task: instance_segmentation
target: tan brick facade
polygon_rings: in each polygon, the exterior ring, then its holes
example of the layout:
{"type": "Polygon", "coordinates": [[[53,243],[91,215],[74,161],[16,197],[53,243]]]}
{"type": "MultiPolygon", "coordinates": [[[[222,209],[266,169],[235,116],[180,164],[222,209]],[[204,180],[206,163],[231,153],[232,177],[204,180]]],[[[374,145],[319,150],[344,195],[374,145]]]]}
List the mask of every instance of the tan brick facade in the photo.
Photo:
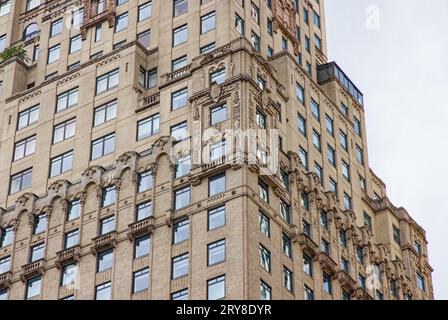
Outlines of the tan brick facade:
{"type": "Polygon", "coordinates": [[[15,57],[0,64],[0,182],[0,224],[1,228],[0,269],[0,296],[9,299],[94,299],[103,284],[110,284],[109,299],[168,299],[185,289],[188,299],[205,299],[212,294],[212,280],[224,276],[224,299],[260,299],[262,293],[273,299],[306,299],[305,285],[314,299],[433,299],[433,291],[425,232],[404,209],[395,207],[387,198],[385,185],[369,167],[362,95],[335,64],[327,64],[323,0],[299,1],[297,15],[294,1],[282,0],[198,0],[180,1],[177,10],[171,1],[105,1],[104,11],[98,14],[96,1],[40,1],[40,5],[26,12],[25,2],[11,1],[9,14],[0,17],[0,36],[5,35],[5,47],[23,45],[31,60],[25,62],[15,57]],[[268,156],[278,155],[279,170],[273,175],[264,175],[260,154],[251,151],[225,131],[256,129],[264,122],[269,138],[279,134],[278,145],[264,147],[268,156]],[[209,245],[225,239],[224,261],[208,266],[209,245]],[[193,162],[188,174],[176,178],[174,157],[188,154],[193,162]],[[188,273],[173,280],[173,259],[188,252],[188,273]],[[224,226],[208,231],[210,210],[225,206],[224,226]],[[186,218],[189,226],[187,240],[173,245],[173,235],[176,223],[186,218]],[[154,115],[159,115],[158,129],[142,137],[138,124],[154,115]],[[173,141],[171,128],[186,121],[190,137],[179,143],[173,141]],[[207,163],[211,146],[222,140],[226,141],[226,156],[207,163]],[[225,191],[210,196],[210,179],[225,172],[225,191]],[[76,264],[77,278],[74,284],[61,285],[63,267],[76,264]],[[150,235],[149,253],[134,259],[137,238],[150,235]],[[101,107],[116,101],[116,113],[99,125],[96,121],[101,107]],[[187,206],[175,209],[175,191],[190,187],[187,206]],[[64,94],[76,89],[77,95],[74,104],[60,111],[57,106],[64,94]],[[58,125],[75,119],[73,136],[66,129],[61,142],[55,143],[58,125]],[[173,108],[173,96],[186,87],[189,101],[182,108],[173,108]],[[104,142],[101,151],[104,155],[94,160],[96,142],[114,133],[112,150],[104,142]],[[70,168],[54,175],[58,157],[71,153],[70,168]],[[70,27],[71,18],[68,13],[83,7],[84,15],[80,28],[70,27]],[[137,188],[142,172],[152,174],[152,187],[139,193],[137,188]],[[110,267],[98,272],[100,255],[107,250],[114,252],[110,267]],[[187,25],[187,41],[173,47],[174,31],[187,25]],[[212,109],[225,104],[225,117],[218,123],[212,123],[212,109]],[[117,70],[117,78],[109,78],[107,90],[99,94],[101,76],[117,70]],[[65,234],[78,229],[79,241],[72,247],[65,246],[65,234]],[[151,202],[151,216],[138,220],[138,205],[151,202]],[[115,201],[103,207],[104,190],[115,186],[115,201]],[[141,84],[141,69],[147,78],[150,71],[156,70],[156,85],[141,84]],[[102,219],[114,217],[114,231],[101,234],[102,219]],[[149,275],[138,283],[144,288],[137,291],[132,278],[141,270],[149,270],[149,275]],[[62,18],[64,22],[60,32],[52,37],[52,23],[62,18]],[[33,261],[32,247],[44,243],[40,257],[33,261]],[[79,217],[68,219],[68,213],[79,200],[79,217]],[[59,59],[49,64],[50,51],[59,45],[59,59]],[[260,214],[269,220],[269,232],[262,233],[260,214]],[[244,35],[239,35],[235,15],[244,20],[244,35]],[[116,30],[119,20],[127,12],[127,23],[121,32],[116,30]],[[82,39],[80,50],[70,53],[76,42],[70,40],[79,35],[82,39]],[[150,29],[150,41],[144,45],[138,35],[150,29]],[[24,28],[35,22],[39,31],[28,35],[24,28]],[[280,201],[286,204],[291,221],[282,216],[280,201]],[[304,272],[304,259],[309,256],[313,272],[304,272]],[[223,81],[211,82],[210,78],[223,69],[223,81]],[[259,183],[266,186],[268,197],[264,201],[259,189],[259,183]],[[260,248],[267,250],[269,256],[262,267],[260,248]],[[185,55],[187,62],[176,70],[172,67],[185,55]],[[19,148],[22,142],[34,138],[34,146],[19,148]],[[259,52],[254,47],[253,32],[260,38],[259,52]],[[38,106],[37,120],[25,115],[38,106]],[[305,121],[305,133],[300,131],[299,116],[305,121]],[[301,161],[300,150],[306,151],[306,164],[301,161]],[[334,166],[329,159],[329,150],[334,150],[334,166]],[[201,18],[213,13],[215,18],[205,21],[201,18]],[[339,132],[346,134],[345,148],[339,132]],[[46,217],[40,227],[36,217],[46,217]],[[328,253],[323,249],[322,241],[328,243],[328,253]],[[34,62],[33,57],[38,45],[39,55],[34,62]],[[20,173],[31,171],[30,179],[20,173]],[[96,34],[101,24],[101,40],[96,34]],[[333,191],[330,181],[337,183],[333,191]],[[370,284],[377,277],[380,283],[370,284]]]}

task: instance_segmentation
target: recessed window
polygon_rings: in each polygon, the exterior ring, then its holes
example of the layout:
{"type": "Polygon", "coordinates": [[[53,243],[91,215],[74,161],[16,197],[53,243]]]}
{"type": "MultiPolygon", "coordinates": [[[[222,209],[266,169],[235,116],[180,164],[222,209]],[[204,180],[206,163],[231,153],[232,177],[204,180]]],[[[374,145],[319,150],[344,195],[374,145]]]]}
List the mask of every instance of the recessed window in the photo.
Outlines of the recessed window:
{"type": "Polygon", "coordinates": [[[326,273],[323,273],[323,289],[326,293],[330,294],[332,293],[332,289],[331,276],[326,273]]]}
{"type": "Polygon", "coordinates": [[[153,184],[153,175],[151,171],[146,171],[138,174],[137,188],[137,192],[139,193],[150,190],[152,188],[153,184]]]}
{"type": "Polygon", "coordinates": [[[20,141],[15,144],[14,149],[14,154],[13,161],[16,161],[26,157],[32,154],[34,154],[36,146],[36,135],[29,137],[20,141]]]}
{"type": "Polygon", "coordinates": [[[349,165],[343,160],[341,160],[341,164],[342,172],[343,177],[348,181],[350,181],[350,174],[349,165]]]}
{"type": "Polygon", "coordinates": [[[188,253],[173,258],[172,261],[172,279],[175,279],[188,275],[189,269],[189,255],[188,253]]]}
{"type": "Polygon", "coordinates": [[[57,125],[54,127],[53,140],[53,144],[56,144],[72,137],[75,135],[76,125],[76,118],[73,118],[57,125]]]}
{"type": "Polygon", "coordinates": [[[8,256],[0,258],[0,275],[10,271],[11,267],[11,256],[8,256]]]}
{"type": "Polygon", "coordinates": [[[58,59],[59,61],[60,53],[60,44],[58,44],[54,46],[50,48],[49,47],[48,54],[47,64],[50,64],[56,62],[58,59]]]}
{"type": "Polygon", "coordinates": [[[299,147],[299,158],[301,166],[306,170],[307,170],[308,166],[308,154],[306,150],[305,150],[301,147],[299,147]]]}
{"type": "Polygon", "coordinates": [[[304,210],[308,210],[310,209],[309,200],[309,195],[307,193],[303,192],[301,194],[301,204],[302,208],[306,209],[304,210]]]}
{"type": "Polygon", "coordinates": [[[187,121],[184,122],[180,123],[171,127],[170,130],[170,135],[173,141],[175,142],[179,142],[184,140],[187,139],[188,135],[187,121]]]}
{"type": "Polygon", "coordinates": [[[252,31],[251,36],[251,42],[252,46],[255,51],[260,52],[260,38],[256,33],[252,31]]]}
{"type": "Polygon", "coordinates": [[[292,258],[292,245],[291,238],[284,234],[282,234],[282,248],[283,252],[288,258],[292,258]]]}
{"type": "Polygon", "coordinates": [[[200,48],[200,54],[205,54],[210,52],[215,49],[215,44],[214,42],[209,44],[208,44],[200,48]]]}
{"type": "Polygon", "coordinates": [[[219,228],[225,225],[226,221],[226,213],[225,206],[220,206],[220,207],[213,209],[209,210],[208,213],[208,231],[211,231],[219,228]]]}
{"type": "Polygon", "coordinates": [[[416,276],[416,280],[418,288],[422,291],[425,291],[425,282],[423,276],[421,274],[417,273],[416,276]]]}
{"type": "Polygon", "coordinates": [[[80,50],[81,50],[82,44],[82,42],[81,35],[77,35],[77,36],[70,38],[69,50],[69,54],[75,53],[76,52],[80,50]]]}
{"type": "Polygon", "coordinates": [[[225,240],[221,240],[216,242],[210,244],[209,243],[207,247],[208,259],[208,266],[210,266],[218,264],[225,261],[226,255],[226,245],[225,240]]]}
{"type": "Polygon", "coordinates": [[[57,96],[56,109],[57,113],[65,110],[74,106],[78,103],[79,91],[78,87],[72,89],[62,93],[57,96]]]}
{"type": "Polygon", "coordinates": [[[104,123],[116,118],[117,114],[117,102],[118,101],[114,100],[98,107],[94,109],[94,127],[98,126],[104,123]]]}
{"type": "Polygon", "coordinates": [[[214,125],[221,122],[225,121],[227,118],[227,111],[226,104],[224,104],[211,108],[210,111],[210,125],[214,125]]]}
{"type": "Polygon", "coordinates": [[[211,197],[218,194],[226,191],[226,178],[225,174],[222,174],[209,178],[209,197],[211,197]]]}
{"type": "Polygon", "coordinates": [[[235,14],[235,20],[234,22],[236,31],[242,36],[244,35],[244,20],[237,14],[235,14]]]}
{"type": "Polygon", "coordinates": [[[329,163],[333,166],[337,165],[336,164],[336,153],[333,147],[329,145],[327,145],[327,158],[329,163]]]}
{"type": "Polygon", "coordinates": [[[224,139],[223,141],[219,141],[210,145],[210,160],[212,161],[217,160],[223,158],[226,154],[226,142],[224,139]]]}
{"type": "Polygon", "coordinates": [[[318,103],[312,99],[311,100],[311,110],[313,117],[317,119],[318,120],[320,120],[320,109],[318,103]]]}
{"type": "Polygon", "coordinates": [[[303,269],[304,273],[310,277],[314,276],[313,275],[313,263],[312,258],[308,255],[304,253],[303,256],[303,269]]]}
{"type": "Polygon", "coordinates": [[[99,273],[112,268],[113,264],[113,250],[111,249],[99,253],[98,255],[97,268],[97,273],[99,273]]]}
{"type": "Polygon", "coordinates": [[[134,247],[134,259],[137,259],[146,256],[150,254],[150,247],[151,239],[149,235],[145,235],[147,236],[140,237],[136,239],[135,238],[134,247]]]}
{"type": "Polygon", "coordinates": [[[111,298],[111,282],[109,282],[96,286],[95,291],[95,300],[110,300],[111,298]]]}
{"type": "Polygon", "coordinates": [[[188,38],[188,29],[187,25],[183,25],[173,30],[173,47],[175,47],[181,44],[186,42],[188,38]]]}
{"type": "Polygon", "coordinates": [[[138,35],[137,33],[137,40],[143,47],[147,48],[150,46],[151,34],[151,30],[146,30],[142,32],[141,31],[138,35]]]}
{"type": "Polygon", "coordinates": [[[212,12],[207,14],[201,17],[201,27],[200,31],[202,35],[203,34],[210,31],[215,29],[216,21],[215,17],[215,13],[214,11],[212,12]]]}
{"type": "Polygon", "coordinates": [[[28,169],[26,170],[18,173],[11,176],[10,189],[10,194],[13,194],[23,190],[26,189],[31,186],[32,180],[32,169],[28,169]]]}
{"type": "Polygon", "coordinates": [[[305,300],[314,300],[314,293],[312,289],[311,289],[306,285],[304,285],[304,294],[305,300]]]}
{"type": "Polygon", "coordinates": [[[188,90],[187,88],[183,88],[183,89],[173,92],[171,96],[171,109],[174,111],[178,109],[186,106],[188,102],[188,90]]]}
{"type": "Polygon", "coordinates": [[[225,68],[220,68],[222,69],[219,69],[210,73],[210,83],[214,83],[221,84],[225,82],[226,70],[225,68]]]}
{"type": "Polygon", "coordinates": [[[343,202],[343,209],[346,210],[350,210],[352,207],[352,200],[350,196],[346,193],[344,191],[343,202]]]}
{"type": "Polygon", "coordinates": [[[132,291],[134,294],[148,289],[149,285],[149,268],[144,268],[144,269],[137,271],[133,273],[133,286],[132,291]]]}
{"type": "Polygon", "coordinates": [[[343,149],[347,151],[348,149],[347,137],[346,133],[345,133],[341,130],[340,129],[339,135],[339,139],[340,145],[343,149]]]}
{"type": "Polygon", "coordinates": [[[61,287],[65,287],[71,285],[75,283],[77,277],[78,269],[76,264],[70,264],[62,267],[61,276],[61,281],[60,283],[61,287]]]}
{"type": "Polygon", "coordinates": [[[115,32],[118,32],[123,30],[127,28],[128,26],[128,14],[127,12],[125,13],[120,15],[116,17],[115,22],[115,32]]]}
{"type": "Polygon", "coordinates": [[[174,0],[173,12],[173,16],[176,17],[185,13],[188,11],[188,1],[186,0],[174,0]]]}
{"type": "Polygon", "coordinates": [[[259,213],[259,226],[260,230],[265,236],[270,237],[270,221],[268,217],[264,214],[260,212],[259,213]]]}
{"type": "Polygon", "coordinates": [[[280,199],[280,213],[282,218],[285,222],[289,224],[291,223],[291,219],[290,208],[289,206],[284,200],[280,199]]]}
{"type": "Polygon", "coordinates": [[[73,150],[68,152],[51,159],[50,164],[50,177],[54,177],[61,174],[69,171],[72,169],[73,157],[73,150]]]}
{"type": "Polygon", "coordinates": [[[251,4],[250,13],[253,20],[258,24],[259,24],[259,9],[255,3],[251,2],[251,4]]]}
{"type": "Polygon", "coordinates": [[[396,243],[400,245],[401,244],[400,235],[400,229],[394,225],[392,226],[393,228],[393,238],[395,242],[396,243]]]}
{"type": "Polygon", "coordinates": [[[188,300],[188,289],[185,289],[178,291],[171,294],[171,300],[188,300]]]}
{"type": "Polygon", "coordinates": [[[110,216],[100,220],[100,227],[99,234],[101,235],[105,235],[115,230],[115,218],[114,216],[110,216]]]}
{"type": "Polygon", "coordinates": [[[26,296],[25,294],[26,299],[30,299],[36,296],[40,295],[41,289],[41,276],[37,276],[27,281],[26,292],[26,296]]]}
{"type": "Polygon", "coordinates": [[[191,160],[190,155],[187,155],[180,158],[177,158],[175,162],[174,169],[174,178],[177,179],[185,176],[189,174],[190,172],[191,164],[191,160]]]}
{"type": "Polygon", "coordinates": [[[327,132],[332,136],[334,135],[334,126],[332,118],[326,114],[325,116],[325,120],[326,128],[327,132]]]}
{"type": "Polygon", "coordinates": [[[305,94],[304,89],[300,84],[296,83],[296,97],[299,102],[303,104],[304,104],[305,94]]]}
{"type": "Polygon", "coordinates": [[[345,230],[341,229],[339,231],[339,242],[341,246],[346,247],[347,247],[347,234],[345,230]]]}
{"type": "Polygon", "coordinates": [[[184,55],[172,61],[172,71],[175,71],[180,69],[186,66],[187,66],[188,62],[187,57],[188,56],[184,55]]]}
{"type": "Polygon", "coordinates": [[[115,150],[115,133],[113,133],[95,140],[92,142],[91,151],[91,160],[95,160],[106,155],[113,153],[115,150]]]}
{"type": "Polygon", "coordinates": [[[105,74],[98,77],[97,76],[96,83],[96,95],[98,95],[114,88],[118,86],[119,82],[119,69],[115,69],[115,70],[109,72],[105,74]]]}
{"type": "Polygon", "coordinates": [[[211,279],[207,281],[207,299],[210,300],[220,300],[225,298],[225,275],[223,275],[216,278],[211,279]]]}
{"type": "Polygon", "coordinates": [[[173,227],[173,244],[177,244],[185,241],[189,239],[189,221],[188,219],[184,219],[175,223],[173,227]]]}
{"type": "Polygon", "coordinates": [[[150,1],[148,2],[143,4],[138,7],[138,20],[139,22],[147,19],[151,17],[152,11],[152,2],[150,1]]]}
{"type": "Polygon", "coordinates": [[[45,254],[45,243],[42,242],[42,243],[35,245],[31,247],[30,257],[29,261],[30,263],[38,261],[44,258],[45,254]]]}
{"type": "Polygon", "coordinates": [[[62,31],[64,21],[62,18],[55,21],[51,22],[50,33],[50,38],[54,37],[60,34],[62,31]]]}
{"type": "Polygon", "coordinates": [[[320,152],[321,150],[321,137],[319,133],[314,130],[313,131],[313,135],[312,139],[314,147],[320,152]]]}
{"type": "Polygon", "coordinates": [[[11,227],[1,228],[0,229],[0,248],[2,248],[12,244],[14,235],[14,231],[13,227],[9,226],[11,227]]]}
{"type": "Polygon", "coordinates": [[[19,113],[18,120],[17,130],[20,130],[33,124],[37,122],[39,117],[39,105],[38,105],[27,109],[19,113]]]}
{"type": "Polygon", "coordinates": [[[328,213],[322,210],[321,209],[320,216],[320,224],[323,228],[328,229],[328,213]]]}
{"type": "Polygon", "coordinates": [[[160,119],[160,117],[158,113],[147,118],[140,120],[137,124],[137,140],[139,141],[157,134],[159,133],[160,119]]]}
{"type": "Polygon", "coordinates": [[[115,186],[109,186],[111,187],[107,187],[102,190],[102,194],[101,207],[105,207],[115,203],[116,197],[116,190],[115,186]]]}
{"type": "Polygon", "coordinates": [[[271,287],[264,282],[265,281],[260,281],[260,300],[271,300],[271,291],[272,291],[271,287]]]}
{"type": "Polygon", "coordinates": [[[288,268],[284,267],[283,268],[283,287],[288,290],[288,291],[293,292],[293,274],[288,268]]]}
{"type": "Polygon", "coordinates": [[[321,251],[327,255],[330,255],[330,246],[329,242],[323,239],[321,241],[320,247],[321,251]]]}
{"type": "Polygon", "coordinates": [[[78,229],[67,232],[64,236],[64,248],[67,249],[71,248],[79,244],[79,231],[78,229]]]}
{"type": "Polygon", "coordinates": [[[152,205],[150,201],[145,203],[137,205],[136,210],[136,221],[140,221],[148,218],[152,216],[152,205]]]}
{"type": "Polygon", "coordinates": [[[271,271],[271,254],[269,250],[264,247],[265,246],[260,245],[259,247],[260,263],[261,267],[266,271],[270,273],[271,271]]]}
{"type": "Polygon", "coordinates": [[[356,146],[356,159],[360,164],[364,164],[364,162],[363,149],[357,145],[356,146]]]}
{"type": "Polygon", "coordinates": [[[306,122],[305,118],[302,115],[298,114],[298,129],[301,134],[306,137],[306,122]]]}

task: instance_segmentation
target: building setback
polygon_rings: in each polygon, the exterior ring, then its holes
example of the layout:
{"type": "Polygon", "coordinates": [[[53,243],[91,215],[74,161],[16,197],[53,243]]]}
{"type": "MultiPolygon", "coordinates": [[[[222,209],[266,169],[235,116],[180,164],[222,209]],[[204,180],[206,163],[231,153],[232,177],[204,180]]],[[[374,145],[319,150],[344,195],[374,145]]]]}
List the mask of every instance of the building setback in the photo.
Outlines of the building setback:
{"type": "Polygon", "coordinates": [[[3,1],[0,5],[0,50],[23,47],[29,59],[12,56],[0,64],[0,295],[0,299],[329,299],[434,299],[425,232],[403,208],[394,206],[388,198],[385,185],[369,167],[363,94],[336,63],[328,61],[323,0],[155,0],[3,1]]]}

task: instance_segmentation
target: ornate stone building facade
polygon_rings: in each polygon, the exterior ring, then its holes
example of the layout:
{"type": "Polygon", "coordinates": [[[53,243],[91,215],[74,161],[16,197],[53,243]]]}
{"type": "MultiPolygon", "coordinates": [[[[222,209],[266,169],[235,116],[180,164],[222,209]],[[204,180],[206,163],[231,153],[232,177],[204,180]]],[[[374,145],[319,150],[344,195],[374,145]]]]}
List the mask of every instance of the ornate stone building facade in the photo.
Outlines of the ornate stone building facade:
{"type": "Polygon", "coordinates": [[[337,64],[327,61],[323,0],[185,0],[0,1],[0,49],[22,46],[30,59],[11,57],[0,64],[0,265],[0,299],[398,299],[433,299],[433,292],[425,232],[404,209],[395,207],[388,198],[385,185],[368,166],[363,95],[337,64]],[[278,163],[273,174],[266,174],[267,164],[278,163]]]}

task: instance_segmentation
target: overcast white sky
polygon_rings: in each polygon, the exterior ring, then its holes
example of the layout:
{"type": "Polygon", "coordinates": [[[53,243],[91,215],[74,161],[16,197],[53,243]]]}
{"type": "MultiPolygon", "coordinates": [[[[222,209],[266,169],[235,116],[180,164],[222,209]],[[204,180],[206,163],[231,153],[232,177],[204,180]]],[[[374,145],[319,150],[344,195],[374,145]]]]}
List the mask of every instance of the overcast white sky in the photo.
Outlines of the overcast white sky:
{"type": "Polygon", "coordinates": [[[412,216],[427,232],[430,263],[434,269],[433,280],[436,299],[448,299],[448,251],[446,247],[448,240],[448,160],[448,108],[446,96],[448,92],[448,0],[325,0],[327,25],[328,57],[330,61],[335,60],[344,71],[364,94],[370,166],[386,182],[389,197],[396,206],[404,206],[412,216]],[[375,24],[374,14],[378,8],[379,24],[375,24]]]}

